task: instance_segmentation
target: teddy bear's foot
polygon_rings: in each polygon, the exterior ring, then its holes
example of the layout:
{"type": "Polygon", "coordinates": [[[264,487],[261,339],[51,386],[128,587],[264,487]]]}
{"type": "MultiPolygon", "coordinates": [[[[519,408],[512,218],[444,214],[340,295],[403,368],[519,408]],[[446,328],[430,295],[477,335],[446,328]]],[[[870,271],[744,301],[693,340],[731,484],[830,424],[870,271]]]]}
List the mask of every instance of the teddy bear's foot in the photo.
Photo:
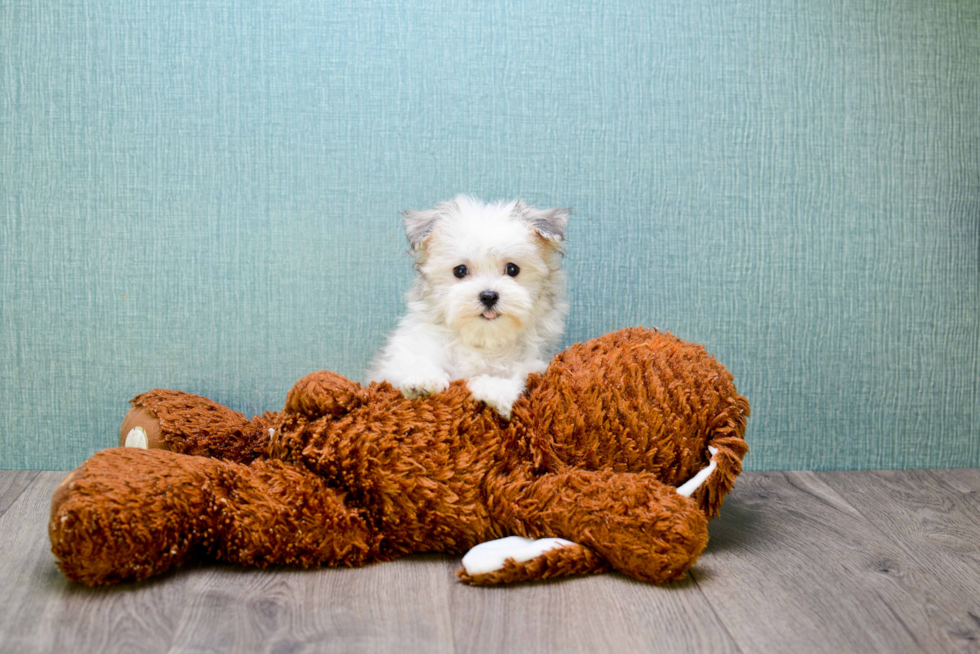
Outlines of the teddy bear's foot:
{"type": "Polygon", "coordinates": [[[53,493],[49,521],[49,536],[57,565],[69,579],[90,585],[142,579],[161,572],[181,562],[206,535],[213,532],[214,518],[208,515],[214,494],[207,491],[207,475],[167,467],[168,457],[180,456],[165,451],[116,448],[98,453],[68,475],[53,493]]]}
{"type": "Polygon", "coordinates": [[[61,507],[69,497],[71,493],[71,488],[70,483],[76,476],[80,467],[68,473],[58,485],[53,493],[50,511],[51,519],[59,512],[61,507]]]}
{"type": "Polygon", "coordinates": [[[248,566],[284,565],[306,567],[322,565],[359,565],[378,558],[378,545],[382,540],[359,510],[347,507],[343,498],[309,470],[275,461],[257,461],[250,465],[153,449],[129,448],[112,448],[98,453],[70,474],[54,492],[49,519],[49,537],[57,565],[67,578],[90,586],[140,580],[164,572],[191,558],[203,557],[248,566]]]}
{"type": "Polygon", "coordinates": [[[154,414],[144,407],[133,407],[124,418],[120,429],[119,444],[123,447],[134,447],[144,449],[169,449],[161,435],[160,421],[154,414]]]}
{"type": "Polygon", "coordinates": [[[561,538],[527,539],[516,535],[479,544],[471,549],[462,559],[463,567],[456,574],[465,583],[473,585],[489,585],[575,575],[605,572],[609,569],[604,560],[591,549],[561,538]]]}
{"type": "Polygon", "coordinates": [[[663,483],[652,473],[619,473],[603,470],[572,470],[542,475],[528,482],[499,486],[498,491],[513,513],[501,513],[501,521],[505,528],[526,530],[534,535],[559,535],[592,550],[613,569],[641,580],[660,584],[680,578],[696,560],[706,545],[708,536],[707,519],[694,499],[679,494],[676,488],[663,483]]]}
{"type": "Polygon", "coordinates": [[[467,573],[471,575],[484,574],[500,570],[504,565],[504,561],[511,560],[517,563],[526,562],[556,548],[560,548],[574,544],[570,541],[559,538],[551,538],[531,539],[518,536],[511,536],[481,543],[470,549],[461,561],[467,573]]]}
{"type": "Polygon", "coordinates": [[[267,453],[273,427],[273,414],[268,414],[248,419],[243,415],[208,399],[182,392],[157,389],[140,395],[132,400],[133,408],[127,413],[120,428],[119,446],[145,449],[159,449],[178,453],[224,459],[246,464],[267,453]]]}

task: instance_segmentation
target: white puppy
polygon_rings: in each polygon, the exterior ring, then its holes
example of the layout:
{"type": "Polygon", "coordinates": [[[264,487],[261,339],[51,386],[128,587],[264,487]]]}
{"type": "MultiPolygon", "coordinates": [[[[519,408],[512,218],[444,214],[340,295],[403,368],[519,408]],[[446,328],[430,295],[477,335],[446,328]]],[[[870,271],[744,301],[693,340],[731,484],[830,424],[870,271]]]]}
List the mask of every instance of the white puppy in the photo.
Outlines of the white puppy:
{"type": "Polygon", "coordinates": [[[427,211],[405,211],[405,228],[418,275],[408,296],[408,311],[373,365],[370,380],[386,380],[411,398],[444,391],[453,379],[465,379],[472,395],[509,419],[511,407],[524,388],[528,373],[545,371],[551,351],[562,334],[568,306],[564,297],[565,273],[561,270],[562,248],[569,209],[536,210],[519,200],[488,205],[462,194],[427,211]]]}

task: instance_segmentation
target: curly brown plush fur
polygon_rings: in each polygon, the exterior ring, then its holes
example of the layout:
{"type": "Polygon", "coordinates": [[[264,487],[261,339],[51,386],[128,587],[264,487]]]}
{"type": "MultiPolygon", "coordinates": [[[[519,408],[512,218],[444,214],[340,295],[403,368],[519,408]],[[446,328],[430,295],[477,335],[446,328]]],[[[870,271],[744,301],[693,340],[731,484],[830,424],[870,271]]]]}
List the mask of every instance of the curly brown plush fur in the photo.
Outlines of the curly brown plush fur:
{"type": "Polygon", "coordinates": [[[150,449],[118,448],[99,452],[67,477],[53,496],[49,532],[58,565],[68,578],[92,585],[147,578],[197,556],[247,565],[354,566],[417,552],[462,552],[482,542],[510,535],[566,538],[574,543],[520,564],[510,559],[496,572],[459,576],[468,583],[487,584],[613,570],[657,584],[680,577],[695,561],[707,542],[707,519],[716,515],[738,472],[747,449],[743,436],[749,405],[736,391],[729,373],[700,347],[661,333],[634,327],[573,346],[557,356],[544,374],[532,375],[508,422],[470,396],[464,382],[454,382],[448,390],[428,398],[407,399],[386,382],[363,386],[327,371],[302,378],[287,396],[285,410],[250,419],[202,397],[160,389],[136,397],[121,438],[135,425],[147,431],[150,449]],[[708,445],[717,448],[715,470],[690,498],[674,490],[709,463],[708,445]]]}

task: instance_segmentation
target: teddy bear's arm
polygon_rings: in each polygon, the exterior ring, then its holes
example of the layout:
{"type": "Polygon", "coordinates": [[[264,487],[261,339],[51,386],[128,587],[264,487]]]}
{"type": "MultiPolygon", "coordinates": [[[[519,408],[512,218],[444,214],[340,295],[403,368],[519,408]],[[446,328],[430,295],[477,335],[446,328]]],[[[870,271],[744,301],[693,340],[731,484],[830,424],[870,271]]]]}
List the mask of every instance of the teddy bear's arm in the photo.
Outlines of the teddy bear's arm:
{"type": "Polygon", "coordinates": [[[311,420],[326,416],[335,416],[346,412],[361,403],[361,385],[331,371],[318,371],[309,374],[300,379],[288,393],[285,408],[286,413],[300,414],[311,420]]]}

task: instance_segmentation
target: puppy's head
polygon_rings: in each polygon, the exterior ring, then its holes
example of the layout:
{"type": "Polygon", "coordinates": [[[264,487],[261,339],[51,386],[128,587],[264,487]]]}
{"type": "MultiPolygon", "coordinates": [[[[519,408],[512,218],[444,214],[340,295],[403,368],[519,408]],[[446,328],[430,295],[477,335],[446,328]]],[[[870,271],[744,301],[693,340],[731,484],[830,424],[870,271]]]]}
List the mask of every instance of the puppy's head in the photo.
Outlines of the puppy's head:
{"type": "Polygon", "coordinates": [[[500,347],[522,338],[551,339],[545,331],[560,331],[564,313],[563,287],[564,275],[561,269],[562,245],[570,211],[566,209],[539,210],[517,201],[485,204],[463,194],[428,211],[407,211],[404,215],[407,235],[419,275],[414,297],[436,321],[450,328],[460,340],[472,347],[500,347]]]}

